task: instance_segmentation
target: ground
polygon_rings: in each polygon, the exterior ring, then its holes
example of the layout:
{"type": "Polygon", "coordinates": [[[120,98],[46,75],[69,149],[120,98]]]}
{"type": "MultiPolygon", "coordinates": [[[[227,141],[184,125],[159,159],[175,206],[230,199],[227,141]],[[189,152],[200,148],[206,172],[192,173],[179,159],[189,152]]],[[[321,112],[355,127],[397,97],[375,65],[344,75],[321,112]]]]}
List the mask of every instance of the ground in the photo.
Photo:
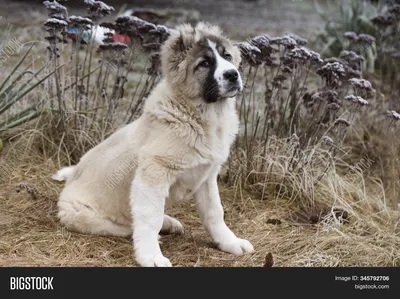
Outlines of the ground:
{"type": "MultiPolygon", "coordinates": [[[[278,202],[259,199],[256,195],[226,187],[221,184],[220,191],[225,213],[226,224],[240,237],[248,239],[255,246],[255,252],[240,257],[219,251],[214,245],[202,226],[192,201],[166,212],[181,221],[186,229],[184,235],[164,235],[161,239],[161,247],[163,252],[171,261],[174,266],[187,267],[218,267],[260,267],[266,265],[266,255],[272,256],[276,267],[299,266],[396,266],[400,263],[399,238],[380,230],[376,231],[349,224],[340,230],[326,230],[323,225],[300,224],[292,221],[293,207],[278,202]]],[[[0,266],[134,266],[131,238],[106,237],[87,235],[67,231],[57,220],[57,198],[64,184],[51,181],[50,175],[57,170],[54,161],[37,155],[33,164],[31,154],[15,155],[15,149],[10,149],[3,153],[0,198],[0,266]]]]}
{"type": "MultiPolygon", "coordinates": [[[[394,266],[400,263],[398,238],[377,231],[364,232],[362,227],[344,226],[342,230],[327,230],[321,225],[292,223],[290,215],[295,211],[292,206],[269,200],[260,200],[258,196],[236,188],[228,188],[220,183],[220,190],[227,224],[239,237],[248,239],[255,247],[255,253],[238,257],[219,251],[215,247],[202,227],[192,201],[167,212],[182,222],[185,228],[185,235],[163,235],[161,247],[165,256],[169,258],[174,266],[194,267],[211,266],[265,266],[267,255],[273,257],[275,266],[394,266]]],[[[133,250],[130,238],[103,237],[86,235],[67,231],[57,220],[57,198],[64,184],[52,181],[50,177],[59,167],[56,159],[50,159],[41,152],[37,152],[15,155],[15,150],[24,151],[20,144],[16,145],[15,139],[5,143],[5,148],[0,157],[0,266],[134,266],[133,250]]],[[[203,0],[199,1],[151,1],[151,7],[173,8],[179,4],[179,8],[196,9],[201,13],[201,19],[220,24],[232,38],[240,40],[262,33],[277,35],[290,31],[311,39],[318,29],[319,18],[313,11],[310,1],[237,1],[221,1],[203,0]]],[[[42,22],[42,7],[38,4],[15,1],[0,1],[0,11],[4,14],[0,20],[1,27],[8,23],[27,28],[42,22]]],[[[69,0],[73,6],[71,14],[82,12],[82,8],[69,0]]],[[[17,61],[15,57],[7,62],[10,67],[17,61]]],[[[105,1],[116,6],[122,1],[105,1]]],[[[146,1],[135,1],[137,5],[146,1]]],[[[269,257],[268,267],[272,264],[269,257]]]]}

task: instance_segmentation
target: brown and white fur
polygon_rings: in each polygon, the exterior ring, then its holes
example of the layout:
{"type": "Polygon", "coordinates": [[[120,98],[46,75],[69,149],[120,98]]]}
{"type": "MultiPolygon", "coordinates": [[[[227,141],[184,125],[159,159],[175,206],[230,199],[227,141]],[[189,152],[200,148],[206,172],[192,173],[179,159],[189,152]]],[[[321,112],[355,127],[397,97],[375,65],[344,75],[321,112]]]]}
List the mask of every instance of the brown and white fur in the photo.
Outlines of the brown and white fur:
{"type": "Polygon", "coordinates": [[[194,28],[189,25],[181,25],[171,36],[162,47],[162,69],[164,77],[152,92],[146,101],[143,113],[136,121],[120,129],[84,155],[77,165],[64,168],[54,175],[54,179],[66,180],[66,185],[60,196],[58,204],[60,222],[70,229],[84,233],[121,236],[132,236],[136,261],[142,266],[171,266],[170,260],[163,256],[158,241],[159,231],[183,233],[181,222],[164,214],[166,205],[183,201],[193,197],[203,225],[221,250],[237,255],[252,252],[254,248],[249,241],[237,237],[225,224],[217,183],[217,177],[221,166],[228,158],[230,147],[238,132],[239,123],[235,107],[235,96],[243,87],[238,68],[240,61],[240,52],[221,32],[218,28],[204,23],[200,23],[194,28]]]}

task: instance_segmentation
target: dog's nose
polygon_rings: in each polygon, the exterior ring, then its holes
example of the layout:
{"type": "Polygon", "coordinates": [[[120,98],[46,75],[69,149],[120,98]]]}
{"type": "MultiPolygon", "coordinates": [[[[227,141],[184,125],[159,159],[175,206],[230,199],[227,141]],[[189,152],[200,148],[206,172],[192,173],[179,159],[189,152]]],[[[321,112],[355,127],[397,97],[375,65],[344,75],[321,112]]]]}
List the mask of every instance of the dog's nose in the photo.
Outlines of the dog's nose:
{"type": "Polygon", "coordinates": [[[225,79],[231,82],[236,82],[238,78],[239,75],[237,70],[233,69],[226,71],[223,75],[224,79],[225,79]]]}

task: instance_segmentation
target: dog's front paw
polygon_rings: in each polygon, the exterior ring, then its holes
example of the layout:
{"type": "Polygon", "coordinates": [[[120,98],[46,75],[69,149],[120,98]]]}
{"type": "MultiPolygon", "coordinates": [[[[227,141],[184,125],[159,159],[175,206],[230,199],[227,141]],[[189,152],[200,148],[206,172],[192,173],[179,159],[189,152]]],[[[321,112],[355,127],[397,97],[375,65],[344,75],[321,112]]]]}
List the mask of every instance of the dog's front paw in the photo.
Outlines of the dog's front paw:
{"type": "Polygon", "coordinates": [[[250,253],[254,251],[254,249],[252,245],[249,241],[244,239],[243,239],[238,238],[234,239],[224,243],[220,243],[218,247],[219,247],[220,250],[237,255],[241,255],[246,253],[250,253]]]}
{"type": "Polygon", "coordinates": [[[163,256],[162,253],[160,253],[155,256],[148,255],[141,257],[136,257],[137,262],[143,267],[172,267],[172,265],[169,259],[163,256]]]}

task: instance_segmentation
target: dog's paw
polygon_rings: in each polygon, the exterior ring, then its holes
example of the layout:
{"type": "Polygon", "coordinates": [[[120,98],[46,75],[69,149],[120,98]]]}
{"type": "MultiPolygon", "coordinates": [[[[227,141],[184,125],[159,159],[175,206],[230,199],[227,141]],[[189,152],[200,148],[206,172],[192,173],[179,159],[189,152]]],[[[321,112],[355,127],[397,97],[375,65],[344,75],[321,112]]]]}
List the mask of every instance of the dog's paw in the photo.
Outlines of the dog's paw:
{"type": "Polygon", "coordinates": [[[161,254],[159,254],[153,259],[154,260],[149,262],[153,264],[151,265],[150,263],[150,267],[172,267],[172,265],[169,259],[165,257],[161,254]]]}
{"type": "Polygon", "coordinates": [[[246,253],[250,253],[254,251],[254,249],[252,245],[249,241],[244,239],[236,238],[231,241],[224,243],[219,244],[219,249],[223,251],[237,255],[241,255],[246,253]]]}
{"type": "Polygon", "coordinates": [[[184,234],[184,228],[180,221],[177,220],[177,219],[170,217],[169,216],[167,220],[164,220],[163,227],[161,231],[162,233],[169,234],[178,234],[180,235],[184,234]]]}
{"type": "Polygon", "coordinates": [[[61,169],[51,176],[52,179],[54,180],[61,181],[65,181],[72,175],[73,175],[75,168],[75,166],[68,166],[70,167],[65,167],[61,169]]]}
{"type": "Polygon", "coordinates": [[[155,256],[147,256],[140,258],[137,257],[136,259],[139,264],[143,267],[172,267],[172,265],[169,259],[165,257],[160,253],[155,256]]]}
{"type": "Polygon", "coordinates": [[[170,233],[175,234],[184,234],[184,228],[181,222],[174,218],[172,218],[171,221],[171,225],[169,231],[170,233]]]}

